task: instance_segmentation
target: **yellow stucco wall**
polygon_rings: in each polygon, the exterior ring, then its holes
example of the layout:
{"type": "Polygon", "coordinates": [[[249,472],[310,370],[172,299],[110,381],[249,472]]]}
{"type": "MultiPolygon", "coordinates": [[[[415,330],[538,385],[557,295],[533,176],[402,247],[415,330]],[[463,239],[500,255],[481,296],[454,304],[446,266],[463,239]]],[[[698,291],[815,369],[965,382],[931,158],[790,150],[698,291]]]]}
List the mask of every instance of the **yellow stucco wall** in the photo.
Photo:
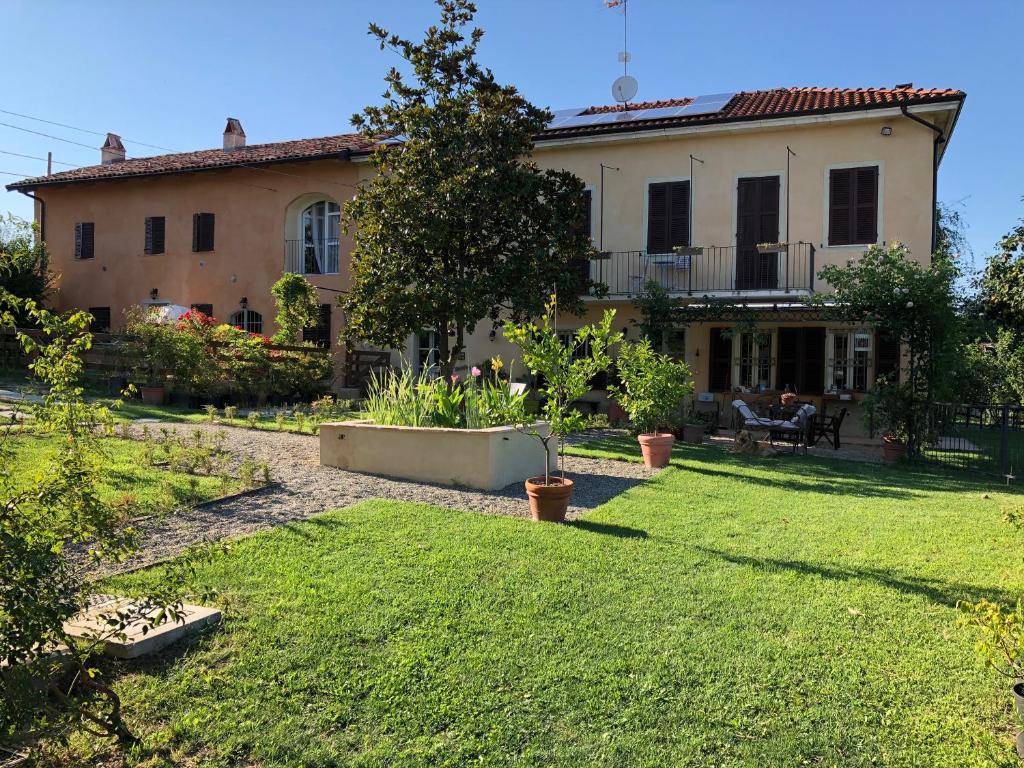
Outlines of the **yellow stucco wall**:
{"type": "MultiPolygon", "coordinates": [[[[115,327],[125,307],[145,300],[156,287],[160,299],[179,304],[212,303],[217,316],[226,320],[244,295],[250,308],[263,313],[265,332],[272,332],[274,308],[268,289],[283,271],[285,238],[296,237],[298,205],[320,195],[342,203],[373,170],[368,164],[334,160],[268,166],[267,170],[237,169],[39,189],[38,193],[46,202],[46,235],[58,281],[55,302],[58,308],[110,306],[115,327]],[[216,213],[216,251],[191,253],[192,213],[216,213]],[[152,256],[143,255],[145,216],[166,216],[166,253],[152,256]],[[74,223],[95,222],[95,259],[74,261],[74,223]]],[[[830,167],[875,164],[879,165],[879,242],[902,240],[920,260],[928,259],[931,232],[932,132],[901,116],[840,118],[813,123],[757,128],[730,126],[675,136],[651,132],[598,142],[592,140],[538,147],[534,157],[542,167],[566,169],[578,174],[593,192],[593,232],[596,242],[600,224],[600,164],[619,168],[604,172],[604,250],[643,250],[646,246],[646,192],[649,182],[689,178],[691,153],[705,162],[694,164],[692,243],[700,245],[735,244],[737,179],[746,176],[780,175],[780,239],[814,243],[817,268],[827,263],[843,264],[863,251],[864,246],[827,246],[827,180],[830,167]],[[789,193],[789,233],[785,231],[787,186],[789,193]],[[786,179],[787,145],[794,153],[786,179]],[[881,136],[882,126],[892,126],[892,135],[881,136]]],[[[516,353],[501,336],[489,340],[490,324],[485,320],[470,338],[464,361],[467,368],[499,353],[510,362],[516,353]]],[[[310,277],[317,286],[343,290],[349,285],[348,255],[352,239],[341,238],[341,275],[310,277]]],[[[700,388],[706,386],[706,371],[698,354],[700,334],[693,333],[687,354],[700,388]]],[[[618,309],[617,327],[630,329],[637,314],[628,301],[608,303],[618,309]]],[[[560,327],[573,328],[596,317],[603,305],[591,305],[586,318],[563,318],[560,327]]],[[[342,312],[332,312],[332,335],[341,330],[342,312]]],[[[334,303],[337,293],[322,291],[321,301],[334,303]]]]}

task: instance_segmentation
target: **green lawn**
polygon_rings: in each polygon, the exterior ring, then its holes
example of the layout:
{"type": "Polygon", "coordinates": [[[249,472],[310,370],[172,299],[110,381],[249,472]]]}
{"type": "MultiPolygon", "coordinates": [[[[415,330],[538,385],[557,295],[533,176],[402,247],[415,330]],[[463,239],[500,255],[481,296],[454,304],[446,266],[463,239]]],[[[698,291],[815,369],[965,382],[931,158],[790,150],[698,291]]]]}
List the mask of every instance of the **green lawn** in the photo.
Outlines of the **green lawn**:
{"type": "MultiPolygon", "coordinates": [[[[792,457],[752,462],[708,447],[681,446],[670,468],[570,525],[558,526],[394,502],[369,502],[242,540],[201,569],[202,581],[219,589],[227,620],[221,628],[155,659],[110,667],[132,722],[146,737],[149,749],[136,757],[146,765],[355,766],[964,766],[1015,765],[1008,686],[978,666],[968,630],[957,628],[956,601],[986,596],[1011,601],[1024,585],[1020,534],[1001,521],[1001,508],[1023,498],[955,474],[792,457]]],[[[121,579],[116,588],[140,588],[159,575],[159,569],[121,579]]],[[[98,742],[77,741],[78,758],[89,761],[98,742]]],[[[626,440],[615,449],[635,454],[626,440]]]]}
{"type": "MultiPolygon", "coordinates": [[[[241,484],[233,479],[226,487],[219,478],[203,475],[192,475],[147,465],[144,459],[144,448],[141,442],[112,437],[99,439],[99,448],[102,453],[98,492],[103,501],[131,507],[139,514],[168,511],[181,506],[188,506],[241,489],[241,484]]],[[[10,444],[14,451],[14,477],[29,482],[35,474],[42,470],[58,446],[56,437],[35,435],[28,432],[12,436],[10,444]]]]}

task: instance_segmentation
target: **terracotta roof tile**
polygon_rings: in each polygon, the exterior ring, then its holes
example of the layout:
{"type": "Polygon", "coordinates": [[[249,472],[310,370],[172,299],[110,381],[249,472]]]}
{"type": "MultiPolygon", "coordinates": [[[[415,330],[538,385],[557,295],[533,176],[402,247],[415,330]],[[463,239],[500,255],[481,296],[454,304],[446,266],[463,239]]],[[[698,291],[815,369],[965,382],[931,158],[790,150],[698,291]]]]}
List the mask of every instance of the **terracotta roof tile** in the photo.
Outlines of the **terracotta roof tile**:
{"type": "MultiPolygon", "coordinates": [[[[546,131],[538,139],[644,130],[700,124],[774,118],[854,110],[861,110],[944,101],[961,101],[966,95],[963,91],[950,89],[878,88],[852,89],[801,87],[736,93],[719,113],[647,120],[620,119],[612,123],[546,131]]],[[[346,157],[367,152],[373,147],[358,134],[342,135],[248,146],[230,151],[215,149],[125,160],[117,163],[84,167],[47,176],[21,180],[8,185],[7,189],[30,188],[53,184],[158,175],[281,162],[310,160],[327,157],[346,157]]],[[[689,97],[619,105],[600,105],[588,107],[583,113],[633,112],[638,110],[687,105],[694,100],[689,97]]]]}

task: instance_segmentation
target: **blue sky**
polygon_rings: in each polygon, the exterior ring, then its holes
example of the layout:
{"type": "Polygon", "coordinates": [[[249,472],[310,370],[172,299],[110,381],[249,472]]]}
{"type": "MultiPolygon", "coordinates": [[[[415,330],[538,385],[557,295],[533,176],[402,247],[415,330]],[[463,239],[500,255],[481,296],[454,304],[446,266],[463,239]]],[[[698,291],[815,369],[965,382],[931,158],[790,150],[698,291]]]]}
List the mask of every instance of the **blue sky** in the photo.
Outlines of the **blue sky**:
{"type": "MultiPolygon", "coordinates": [[[[5,79],[0,109],[99,131],[112,131],[137,141],[177,149],[219,147],[226,115],[240,118],[252,143],[348,132],[350,114],[380,98],[383,72],[396,61],[392,53],[379,51],[365,32],[370,21],[415,38],[437,17],[431,0],[392,0],[303,3],[176,0],[172,3],[59,0],[2,0],[5,79]]],[[[939,201],[961,204],[977,263],[1024,212],[1024,76],[1019,51],[1024,5],[1020,0],[889,0],[885,1],[629,0],[631,72],[640,82],[638,100],[795,85],[886,86],[911,81],[917,86],[962,88],[969,98],[940,173],[939,201]]],[[[621,71],[622,17],[599,0],[478,0],[478,22],[486,31],[480,58],[503,81],[515,83],[534,103],[559,108],[610,102],[609,84],[621,71]]],[[[56,159],[80,165],[98,161],[98,151],[0,126],[0,150],[43,157],[51,149],[56,159]]],[[[0,121],[99,147],[101,137],[0,113],[0,121]]],[[[0,153],[0,171],[42,174],[46,163],[0,153]]],[[[31,216],[29,200],[3,191],[0,209],[31,216]]],[[[155,153],[153,149],[126,142],[129,157],[155,153]]]]}

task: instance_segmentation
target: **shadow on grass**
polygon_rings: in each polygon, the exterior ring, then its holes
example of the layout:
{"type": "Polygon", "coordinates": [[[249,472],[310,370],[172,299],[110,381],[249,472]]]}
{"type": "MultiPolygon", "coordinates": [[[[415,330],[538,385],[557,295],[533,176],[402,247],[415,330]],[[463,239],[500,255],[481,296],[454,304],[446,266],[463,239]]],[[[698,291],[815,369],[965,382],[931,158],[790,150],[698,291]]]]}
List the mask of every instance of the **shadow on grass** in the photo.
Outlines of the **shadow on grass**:
{"type": "Polygon", "coordinates": [[[571,527],[588,532],[620,538],[629,539],[645,539],[649,538],[649,534],[645,530],[612,524],[595,522],[584,519],[577,519],[566,523],[571,527]]]}
{"type": "Polygon", "coordinates": [[[937,579],[924,578],[895,572],[887,569],[864,567],[847,568],[822,565],[795,560],[753,557],[691,544],[692,549],[738,565],[746,565],[767,571],[782,570],[839,581],[860,581],[869,582],[907,594],[921,596],[937,604],[953,608],[961,601],[975,602],[983,598],[1006,604],[1015,603],[1018,594],[999,587],[950,583],[937,579]]]}
{"type": "MultiPolygon", "coordinates": [[[[732,453],[717,445],[694,445],[675,443],[672,454],[672,465],[680,469],[770,487],[830,494],[906,499],[919,497],[921,492],[993,492],[1024,494],[1024,488],[1003,485],[998,479],[940,466],[904,463],[894,466],[785,453],[766,459],[745,457],[732,453]],[[752,475],[748,470],[762,470],[775,473],[787,473],[788,477],[752,475]],[[715,467],[696,466],[691,462],[702,462],[715,467]]],[[[640,452],[635,440],[627,436],[602,436],[581,440],[570,447],[575,449],[601,451],[620,455],[627,460],[639,460],[640,452]]]]}

